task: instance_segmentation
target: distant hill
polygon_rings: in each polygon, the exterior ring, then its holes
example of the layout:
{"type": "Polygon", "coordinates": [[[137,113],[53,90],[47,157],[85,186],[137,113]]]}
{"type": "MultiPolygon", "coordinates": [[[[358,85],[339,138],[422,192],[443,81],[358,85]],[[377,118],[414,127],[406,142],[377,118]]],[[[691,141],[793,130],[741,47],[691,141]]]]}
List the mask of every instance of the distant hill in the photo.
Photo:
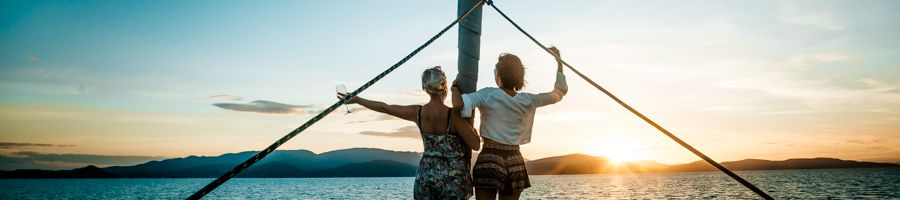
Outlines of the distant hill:
{"type": "Polygon", "coordinates": [[[654,172],[667,166],[654,161],[643,161],[615,164],[603,157],[593,156],[581,154],[571,154],[562,156],[550,157],[527,162],[526,165],[529,174],[542,175],[577,174],[619,173],[631,173],[654,172]]]}
{"type": "Polygon", "coordinates": [[[551,157],[530,161],[526,163],[526,168],[530,174],[543,175],[568,174],[585,174],[608,173],[618,172],[611,168],[610,162],[607,158],[591,156],[582,154],[570,154],[570,155],[551,157]]]}
{"type": "MultiPolygon", "coordinates": [[[[416,152],[408,152],[394,151],[370,148],[355,148],[326,152],[318,154],[305,150],[276,150],[264,159],[242,172],[238,177],[378,177],[414,176],[422,153],[416,152]]],[[[110,177],[129,178],[213,178],[221,175],[251,157],[257,152],[230,153],[217,156],[193,156],[155,161],[132,166],[116,166],[104,168],[99,168],[92,166],[71,170],[22,170],[0,171],[0,178],[74,178],[87,177],[106,178],[110,177]]]]}
{"type": "MultiPolygon", "coordinates": [[[[691,163],[674,165],[666,165],[651,161],[628,162],[620,164],[616,164],[609,162],[606,158],[579,154],[571,154],[562,156],[544,158],[526,163],[529,174],[549,175],[568,174],[624,173],[663,172],[683,172],[716,171],[717,169],[704,161],[696,161],[691,163]]],[[[730,170],[740,171],[763,170],[808,169],[847,168],[900,167],[900,164],[886,163],[864,162],[831,158],[797,158],[780,161],[775,161],[756,159],[749,159],[720,163],[730,170]]]]}
{"type": "Polygon", "coordinates": [[[607,160],[582,154],[573,154],[565,156],[550,157],[526,162],[526,168],[530,174],[586,174],[599,173],[599,169],[604,166],[607,160]]]}
{"type": "MultiPolygon", "coordinates": [[[[333,168],[349,164],[362,163],[378,160],[388,160],[413,166],[417,166],[422,153],[412,152],[403,152],[369,148],[355,148],[332,151],[318,154],[305,150],[279,150],[275,151],[255,165],[246,170],[251,171],[261,171],[268,168],[281,169],[293,169],[311,172],[333,168]]],[[[150,162],[134,166],[114,167],[103,168],[109,172],[124,177],[217,177],[251,157],[257,152],[249,152],[234,153],[211,157],[204,157],[193,156],[150,162]]],[[[304,177],[296,173],[288,173],[289,177],[304,177]]]]}
{"type": "MultiPolygon", "coordinates": [[[[895,167],[900,166],[899,164],[886,163],[864,162],[848,160],[843,160],[832,158],[797,158],[780,161],[773,161],[757,159],[747,159],[738,161],[722,162],[722,165],[729,169],[738,171],[761,170],[773,170],[796,169],[812,169],[835,168],[863,168],[886,167],[895,167]]],[[[703,171],[713,171],[717,170],[711,165],[702,161],[698,161],[687,164],[667,166],[664,171],[680,172],[703,171]]]]}
{"type": "Polygon", "coordinates": [[[49,170],[27,169],[8,171],[0,171],[0,178],[112,178],[116,177],[115,175],[107,172],[93,165],[90,165],[85,167],[69,170],[49,170]]]}
{"type": "MultiPolygon", "coordinates": [[[[406,152],[367,148],[353,148],[317,154],[306,150],[277,150],[264,159],[241,173],[238,177],[390,177],[414,176],[422,154],[418,152],[406,152]]],[[[0,178],[212,178],[220,176],[235,166],[249,158],[257,152],[227,153],[219,156],[193,156],[149,162],[132,166],[118,166],[103,168],[92,166],[69,170],[39,170],[29,169],[6,171],[0,171],[0,178]]],[[[640,161],[615,164],[603,157],[580,154],[572,154],[526,161],[528,173],[539,175],[621,173],[715,171],[712,166],[702,161],[675,165],[667,165],[652,161],[640,161]]],[[[888,167],[900,167],[900,164],[865,162],[827,158],[805,158],[777,161],[750,159],[721,163],[731,170],[770,170],[793,169],[851,168],[888,167]]]]}
{"type": "Polygon", "coordinates": [[[238,177],[271,178],[304,177],[406,177],[415,176],[417,166],[388,160],[376,160],[360,163],[355,163],[347,164],[328,169],[318,170],[305,170],[299,169],[285,162],[271,162],[252,167],[246,171],[238,175],[238,177]]]}

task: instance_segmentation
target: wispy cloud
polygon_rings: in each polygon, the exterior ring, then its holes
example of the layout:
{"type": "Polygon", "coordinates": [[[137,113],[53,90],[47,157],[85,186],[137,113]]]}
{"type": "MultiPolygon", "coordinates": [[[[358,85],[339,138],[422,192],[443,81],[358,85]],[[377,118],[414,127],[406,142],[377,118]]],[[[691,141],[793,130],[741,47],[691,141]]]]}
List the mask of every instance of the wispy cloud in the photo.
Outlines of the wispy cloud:
{"type": "MultiPolygon", "coordinates": [[[[802,104],[792,107],[793,110],[801,110],[807,112],[845,112],[868,111],[896,112],[896,109],[884,109],[888,108],[896,108],[900,103],[900,93],[895,91],[900,87],[900,82],[894,83],[867,78],[858,79],[855,86],[840,84],[827,77],[810,80],[804,80],[796,77],[800,75],[777,71],[772,71],[765,75],[756,76],[750,75],[739,78],[735,78],[728,80],[722,80],[714,84],[720,87],[732,89],[742,89],[761,92],[769,99],[793,100],[802,104]]],[[[776,111],[786,111],[782,109],[776,111]]],[[[773,112],[769,110],[764,112],[773,112]]]]}
{"type": "Polygon", "coordinates": [[[359,107],[357,108],[351,108],[350,111],[353,112],[368,111],[370,110],[364,107],[359,107]]]}
{"type": "Polygon", "coordinates": [[[27,147],[73,147],[76,145],[61,145],[55,144],[35,143],[25,143],[5,142],[0,142],[0,149],[9,149],[27,147]]]}
{"type": "Polygon", "coordinates": [[[777,16],[781,21],[792,24],[822,28],[827,30],[836,31],[845,29],[845,25],[836,17],[830,14],[826,11],[811,9],[802,9],[795,5],[785,2],[780,8],[777,16]]]}
{"type": "Polygon", "coordinates": [[[852,60],[853,56],[841,53],[835,52],[831,52],[829,53],[822,53],[806,54],[796,55],[790,58],[791,63],[798,64],[804,64],[816,62],[840,62],[852,60]]]}
{"type": "Polygon", "coordinates": [[[197,98],[200,99],[216,99],[220,100],[237,101],[243,101],[243,98],[239,97],[240,96],[226,95],[211,95],[213,96],[201,97],[197,98]]]}
{"type": "Polygon", "coordinates": [[[212,105],[223,109],[236,111],[247,112],[253,112],[271,114],[283,114],[300,113],[304,112],[304,108],[312,108],[312,105],[296,105],[280,103],[272,101],[262,100],[255,100],[248,103],[216,103],[212,105]]]}
{"type": "Polygon", "coordinates": [[[383,137],[394,138],[406,138],[417,139],[421,138],[418,128],[415,126],[407,126],[399,128],[395,131],[391,132],[367,131],[360,132],[359,134],[366,135],[383,137]]]}
{"type": "Polygon", "coordinates": [[[875,144],[884,143],[888,141],[888,139],[886,138],[876,138],[874,139],[867,140],[863,139],[854,139],[845,141],[848,143],[857,144],[875,144]]]}
{"type": "Polygon", "coordinates": [[[372,122],[383,121],[393,120],[397,120],[401,119],[387,114],[385,114],[379,113],[374,119],[362,120],[346,122],[349,124],[362,123],[372,122]]]}
{"type": "Polygon", "coordinates": [[[420,104],[424,103],[428,101],[429,97],[425,92],[419,89],[413,90],[405,90],[396,92],[384,93],[379,93],[369,94],[363,95],[367,98],[382,101],[391,104],[420,104]]]}
{"type": "Polygon", "coordinates": [[[0,80],[3,84],[0,88],[27,94],[72,95],[94,95],[98,94],[109,95],[132,95],[141,97],[160,98],[182,98],[188,95],[182,92],[190,87],[177,86],[171,77],[160,76],[137,75],[118,72],[112,72],[99,70],[88,67],[64,65],[60,66],[43,66],[27,67],[17,66],[0,68],[0,80]]]}
{"type": "Polygon", "coordinates": [[[22,152],[17,152],[7,155],[0,155],[0,170],[27,169],[50,169],[54,170],[65,169],[69,169],[93,165],[101,167],[112,166],[134,165],[154,160],[164,159],[164,157],[148,156],[131,156],[109,155],[72,154],[54,154],[26,151],[22,152]]]}

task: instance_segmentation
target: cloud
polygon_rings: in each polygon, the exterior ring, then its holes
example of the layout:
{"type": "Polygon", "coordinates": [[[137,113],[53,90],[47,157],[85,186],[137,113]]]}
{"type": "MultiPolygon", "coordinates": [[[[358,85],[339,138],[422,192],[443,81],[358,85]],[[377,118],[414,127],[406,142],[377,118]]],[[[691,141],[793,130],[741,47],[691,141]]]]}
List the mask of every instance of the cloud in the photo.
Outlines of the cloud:
{"type": "Polygon", "coordinates": [[[858,144],[875,144],[887,142],[889,140],[886,138],[875,138],[877,139],[866,140],[858,139],[854,139],[846,141],[847,143],[858,144]]]}
{"type": "Polygon", "coordinates": [[[401,119],[391,115],[379,113],[374,119],[365,120],[353,121],[347,122],[347,124],[363,123],[380,121],[397,120],[401,119]]]}
{"type": "Polygon", "coordinates": [[[217,99],[221,100],[238,101],[243,101],[243,98],[237,96],[229,95],[211,95],[213,96],[201,97],[197,98],[200,99],[217,99]]]}
{"type": "Polygon", "coordinates": [[[853,59],[853,57],[849,55],[835,52],[827,53],[806,54],[796,55],[791,57],[790,62],[796,64],[803,64],[817,62],[840,62],[847,61],[853,59]]]}
{"type": "Polygon", "coordinates": [[[802,104],[785,107],[790,102],[780,101],[783,103],[769,105],[778,105],[783,106],[776,110],[768,110],[763,112],[792,113],[815,113],[824,112],[835,113],[842,112],[875,111],[886,113],[898,112],[895,108],[900,104],[900,93],[895,92],[900,86],[900,82],[893,83],[881,81],[869,78],[863,78],[851,83],[855,83],[857,85],[850,85],[838,83],[831,78],[827,77],[808,80],[796,78],[800,75],[774,70],[765,75],[749,75],[720,81],[714,85],[724,88],[733,89],[741,89],[760,92],[765,95],[771,100],[785,100],[794,101],[802,104]]]}
{"type": "Polygon", "coordinates": [[[304,112],[303,108],[310,108],[313,106],[307,105],[297,105],[287,104],[264,100],[255,100],[249,103],[216,103],[212,105],[223,109],[236,111],[247,112],[253,112],[271,114],[283,114],[300,113],[304,112]]]}
{"type": "Polygon", "coordinates": [[[383,137],[394,138],[404,138],[417,139],[421,138],[419,130],[416,126],[407,126],[399,128],[395,131],[391,132],[365,131],[361,132],[358,134],[366,135],[383,137]]]}
{"type": "Polygon", "coordinates": [[[832,31],[836,31],[845,29],[845,25],[842,23],[834,16],[828,13],[828,11],[809,9],[802,9],[795,5],[791,5],[786,3],[780,7],[778,15],[779,20],[783,21],[783,22],[797,25],[817,27],[832,31]]]}
{"type": "Polygon", "coordinates": [[[867,150],[876,151],[890,151],[891,149],[890,147],[884,146],[875,146],[871,147],[865,149],[867,150]]]}
{"type": "Polygon", "coordinates": [[[370,109],[363,107],[360,107],[356,108],[351,108],[350,111],[352,112],[356,112],[367,111],[370,109]]]}
{"type": "Polygon", "coordinates": [[[367,99],[373,99],[385,102],[391,104],[421,104],[428,101],[430,97],[425,92],[420,89],[415,89],[413,90],[406,90],[394,92],[385,93],[381,93],[367,94],[367,99]]]}
{"type": "Polygon", "coordinates": [[[53,65],[19,66],[5,67],[0,70],[0,88],[10,90],[28,95],[36,94],[41,95],[79,95],[92,94],[119,95],[169,99],[176,98],[193,98],[193,87],[189,85],[176,85],[173,76],[155,76],[147,74],[130,74],[94,69],[90,67],[83,67],[64,64],[53,65]]]}
{"type": "Polygon", "coordinates": [[[76,145],[59,145],[53,144],[33,143],[25,143],[5,142],[0,142],[0,149],[9,149],[25,147],[73,147],[76,145]]]}
{"type": "Polygon", "coordinates": [[[69,169],[93,165],[100,167],[113,166],[123,166],[139,164],[154,160],[164,159],[164,157],[146,156],[130,156],[108,155],[72,154],[52,154],[26,151],[21,152],[17,152],[7,155],[0,155],[0,170],[29,169],[45,169],[52,170],[69,169]]]}

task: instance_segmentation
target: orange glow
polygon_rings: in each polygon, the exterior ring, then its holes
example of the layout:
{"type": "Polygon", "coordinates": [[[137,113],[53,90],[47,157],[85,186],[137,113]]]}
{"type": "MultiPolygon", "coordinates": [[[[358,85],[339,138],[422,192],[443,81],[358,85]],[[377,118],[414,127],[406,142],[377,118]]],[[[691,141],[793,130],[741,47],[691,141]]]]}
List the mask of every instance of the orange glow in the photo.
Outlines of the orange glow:
{"type": "Polygon", "coordinates": [[[599,139],[595,144],[596,146],[592,147],[590,153],[608,158],[613,164],[622,164],[625,162],[631,162],[646,159],[646,156],[638,149],[638,145],[628,138],[614,136],[612,137],[606,137],[599,139]]]}

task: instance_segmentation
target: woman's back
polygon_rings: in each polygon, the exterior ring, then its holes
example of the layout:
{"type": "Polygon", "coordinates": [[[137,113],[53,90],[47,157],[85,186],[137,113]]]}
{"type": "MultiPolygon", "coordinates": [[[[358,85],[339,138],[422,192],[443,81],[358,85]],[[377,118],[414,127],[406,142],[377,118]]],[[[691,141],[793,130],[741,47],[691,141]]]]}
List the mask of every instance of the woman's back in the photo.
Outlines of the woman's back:
{"type": "MultiPolygon", "coordinates": [[[[419,199],[464,199],[472,195],[471,177],[469,172],[470,150],[479,150],[480,139],[471,125],[457,114],[459,110],[452,110],[442,103],[448,94],[446,83],[446,77],[439,67],[424,70],[422,77],[422,88],[430,97],[429,103],[424,106],[418,105],[392,105],[382,102],[365,99],[358,96],[344,100],[348,103],[357,103],[374,111],[391,115],[406,120],[415,122],[423,139],[425,153],[423,155],[417,170],[414,188],[414,198],[419,199]]],[[[338,93],[338,98],[345,99],[347,94],[338,93]]]]}
{"type": "Polygon", "coordinates": [[[446,158],[459,158],[464,156],[469,149],[452,127],[451,109],[443,105],[443,109],[437,106],[429,108],[423,106],[420,111],[417,121],[423,141],[424,150],[424,154],[428,156],[434,156],[446,158]]]}
{"type": "Polygon", "coordinates": [[[416,182],[414,190],[416,199],[430,197],[444,199],[463,199],[471,196],[472,192],[471,176],[469,170],[469,162],[465,155],[469,148],[453,129],[452,113],[450,108],[430,107],[422,106],[417,116],[417,123],[423,140],[424,152],[416,174],[416,182]]]}

